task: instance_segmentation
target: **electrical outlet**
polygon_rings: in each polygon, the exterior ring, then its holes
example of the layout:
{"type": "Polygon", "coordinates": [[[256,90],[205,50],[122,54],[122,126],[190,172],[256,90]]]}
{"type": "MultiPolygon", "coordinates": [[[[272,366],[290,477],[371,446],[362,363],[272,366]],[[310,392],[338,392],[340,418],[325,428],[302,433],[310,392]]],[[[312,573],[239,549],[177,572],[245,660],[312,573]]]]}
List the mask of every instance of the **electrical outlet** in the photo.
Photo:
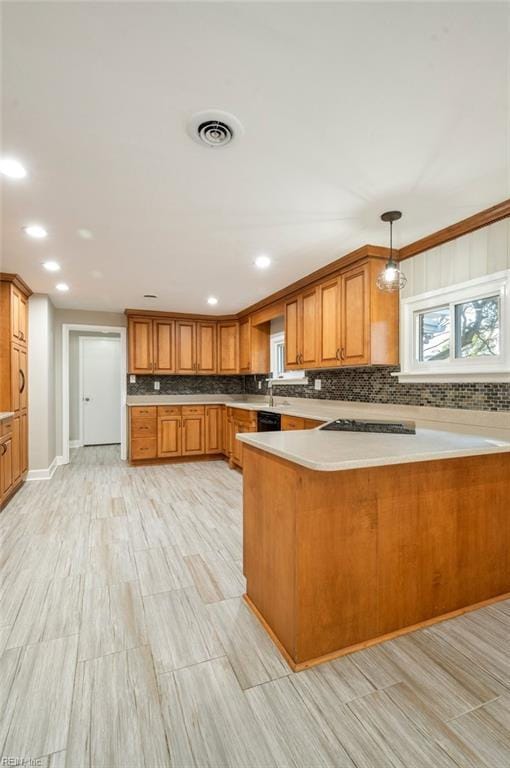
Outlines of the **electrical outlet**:
{"type": "Polygon", "coordinates": [[[136,382],[136,375],[132,374],[130,374],[129,381],[130,384],[135,384],[136,382]]]}
{"type": "Polygon", "coordinates": [[[161,390],[160,389],[160,383],[159,381],[155,381],[154,384],[154,389],[157,391],[161,390]]]}
{"type": "Polygon", "coordinates": [[[262,388],[262,382],[260,381],[258,381],[258,390],[261,390],[262,388]]]}
{"type": "Polygon", "coordinates": [[[314,382],[314,389],[317,390],[321,390],[322,386],[322,382],[321,379],[315,379],[314,382]]]}

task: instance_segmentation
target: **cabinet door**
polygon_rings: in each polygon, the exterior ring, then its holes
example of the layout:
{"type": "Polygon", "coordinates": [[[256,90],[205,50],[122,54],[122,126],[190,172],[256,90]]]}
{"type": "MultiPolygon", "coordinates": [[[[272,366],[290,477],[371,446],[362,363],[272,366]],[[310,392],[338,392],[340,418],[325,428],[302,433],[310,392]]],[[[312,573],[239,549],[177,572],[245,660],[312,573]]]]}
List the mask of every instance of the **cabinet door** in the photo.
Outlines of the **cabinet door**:
{"type": "Polygon", "coordinates": [[[180,417],[163,417],[158,419],[158,457],[181,456],[181,418],[180,417]]]}
{"type": "Polygon", "coordinates": [[[363,266],[351,269],[341,275],[341,360],[343,365],[361,365],[369,363],[369,306],[368,293],[369,287],[368,274],[368,264],[363,266]]]}
{"type": "Polygon", "coordinates": [[[129,350],[129,373],[139,373],[141,374],[153,372],[153,323],[151,319],[143,318],[130,317],[128,324],[129,350]]]}
{"type": "Polygon", "coordinates": [[[22,450],[21,439],[22,441],[21,432],[21,416],[17,416],[13,418],[12,425],[12,455],[11,459],[12,471],[12,481],[15,483],[19,478],[22,473],[22,450]]]}
{"type": "Polygon", "coordinates": [[[249,373],[251,369],[251,357],[250,318],[243,320],[239,323],[239,368],[240,372],[245,372],[249,373]]]}
{"type": "Polygon", "coordinates": [[[232,438],[231,457],[231,461],[241,467],[242,467],[242,451],[243,447],[241,442],[236,437],[237,434],[248,430],[247,424],[237,421],[234,417],[232,424],[232,438]]]}
{"type": "Polygon", "coordinates": [[[176,373],[181,374],[196,374],[196,330],[194,321],[184,321],[176,321],[176,373]]]}
{"type": "Polygon", "coordinates": [[[319,287],[319,365],[326,367],[332,367],[340,365],[340,342],[339,338],[340,328],[340,314],[339,281],[336,277],[335,279],[322,284],[319,287]]]}
{"type": "Polygon", "coordinates": [[[8,493],[12,486],[12,441],[10,437],[0,443],[0,496],[3,497],[8,493]]]}
{"type": "Polygon", "coordinates": [[[300,368],[310,368],[317,367],[318,363],[318,345],[317,341],[319,324],[319,310],[318,291],[314,288],[303,293],[300,302],[299,325],[300,368]]]}
{"type": "Polygon", "coordinates": [[[222,406],[207,406],[205,410],[205,439],[206,453],[209,454],[221,453],[223,440],[222,435],[222,406]]]}
{"type": "Polygon", "coordinates": [[[11,307],[11,339],[15,341],[20,341],[20,311],[21,293],[11,284],[11,293],[10,297],[11,307]]]}
{"type": "Polygon", "coordinates": [[[28,323],[28,300],[25,295],[20,293],[19,297],[18,320],[18,335],[20,340],[25,344],[27,343],[28,323]]]}
{"type": "Polygon", "coordinates": [[[229,425],[228,420],[227,409],[224,405],[221,408],[221,420],[222,424],[221,433],[221,452],[226,455],[228,455],[228,433],[229,425]]]}
{"type": "Polygon", "coordinates": [[[182,455],[197,455],[205,453],[204,424],[204,416],[185,416],[182,420],[182,455]]]}
{"type": "Polygon", "coordinates": [[[22,383],[20,346],[14,345],[11,346],[11,407],[14,412],[18,412],[20,408],[22,383]]]}
{"type": "Polygon", "coordinates": [[[154,373],[170,374],[175,372],[175,320],[153,320],[153,327],[154,363],[154,373]]]}
{"type": "Polygon", "coordinates": [[[28,415],[27,411],[22,411],[20,417],[20,449],[21,475],[28,471],[28,415]]]}
{"type": "Polygon", "coordinates": [[[300,367],[300,344],[299,335],[300,298],[297,297],[285,303],[285,369],[292,370],[300,367]]]}
{"type": "Polygon", "coordinates": [[[20,409],[27,409],[28,405],[28,382],[27,359],[27,351],[25,347],[20,347],[19,352],[19,379],[20,409]]]}
{"type": "Polygon", "coordinates": [[[197,354],[196,358],[197,368],[197,373],[202,374],[215,374],[217,370],[216,337],[216,322],[196,322],[196,338],[197,354]]]}
{"type": "Polygon", "coordinates": [[[297,430],[301,430],[305,429],[305,422],[304,418],[285,415],[282,415],[281,420],[281,430],[284,431],[297,430]]]}
{"type": "Polygon", "coordinates": [[[218,323],[217,333],[218,345],[218,374],[234,374],[239,373],[238,351],[239,327],[237,323],[218,323]]]}

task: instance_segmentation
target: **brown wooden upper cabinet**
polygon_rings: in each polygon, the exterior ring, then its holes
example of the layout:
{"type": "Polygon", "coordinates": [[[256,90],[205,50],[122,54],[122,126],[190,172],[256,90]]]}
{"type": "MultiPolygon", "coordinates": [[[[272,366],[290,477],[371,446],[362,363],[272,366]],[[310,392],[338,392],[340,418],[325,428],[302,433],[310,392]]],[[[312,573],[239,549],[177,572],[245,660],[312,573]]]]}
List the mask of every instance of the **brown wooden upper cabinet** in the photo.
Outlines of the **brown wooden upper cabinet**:
{"type": "Polygon", "coordinates": [[[234,374],[239,373],[239,324],[236,322],[218,322],[217,328],[218,366],[218,374],[234,374]]]}
{"type": "Polygon", "coordinates": [[[239,373],[268,373],[270,366],[270,322],[254,325],[249,316],[239,321],[239,373]]]}
{"type": "Polygon", "coordinates": [[[318,286],[319,318],[318,328],[319,332],[319,367],[355,366],[375,364],[384,364],[389,365],[398,363],[398,295],[381,292],[376,288],[375,281],[383,263],[380,259],[372,259],[342,271],[340,275],[322,283],[318,286]]]}
{"type": "Polygon", "coordinates": [[[176,321],[176,348],[177,358],[176,373],[194,375],[215,374],[217,370],[216,353],[216,323],[207,321],[180,320],[176,321]]]}
{"type": "Polygon", "coordinates": [[[13,285],[11,285],[11,334],[12,340],[18,343],[26,344],[27,340],[28,314],[28,301],[25,295],[13,285]]]}
{"type": "Polygon", "coordinates": [[[128,326],[129,368],[129,373],[138,374],[147,374],[153,373],[154,368],[153,361],[153,319],[145,317],[133,317],[129,317],[128,326]]]}
{"type": "Polygon", "coordinates": [[[155,319],[153,323],[154,370],[154,373],[162,373],[167,374],[175,372],[175,321],[171,319],[163,320],[155,319]]]}
{"type": "Polygon", "coordinates": [[[285,367],[289,370],[303,368],[313,368],[318,366],[318,340],[319,300],[319,290],[315,287],[303,292],[285,303],[285,367]]]}

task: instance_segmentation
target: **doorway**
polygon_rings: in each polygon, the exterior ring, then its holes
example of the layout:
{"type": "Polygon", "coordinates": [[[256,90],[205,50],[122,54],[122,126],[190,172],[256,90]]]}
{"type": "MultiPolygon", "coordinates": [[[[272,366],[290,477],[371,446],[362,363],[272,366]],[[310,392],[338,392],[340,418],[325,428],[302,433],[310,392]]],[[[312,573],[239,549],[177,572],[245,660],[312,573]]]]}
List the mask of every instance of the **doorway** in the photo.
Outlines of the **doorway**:
{"type": "Polygon", "coordinates": [[[90,336],[79,336],[79,395],[80,441],[83,446],[92,445],[117,444],[121,442],[120,405],[120,392],[118,384],[120,376],[120,337],[105,338],[90,336]]]}

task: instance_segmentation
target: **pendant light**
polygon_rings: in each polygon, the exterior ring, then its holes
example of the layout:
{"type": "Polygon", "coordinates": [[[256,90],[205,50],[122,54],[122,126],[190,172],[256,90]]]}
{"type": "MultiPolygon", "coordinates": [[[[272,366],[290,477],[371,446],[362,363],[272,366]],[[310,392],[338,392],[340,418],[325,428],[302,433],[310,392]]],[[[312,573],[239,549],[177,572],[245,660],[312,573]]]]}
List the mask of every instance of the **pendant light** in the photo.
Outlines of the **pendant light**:
{"type": "Polygon", "coordinates": [[[407,284],[407,279],[400,269],[398,263],[393,259],[392,238],[392,232],[393,222],[399,220],[402,216],[401,211],[389,211],[381,214],[381,220],[390,224],[390,253],[389,258],[384,268],[380,273],[377,278],[376,284],[378,289],[387,292],[396,292],[403,288],[407,284]]]}

